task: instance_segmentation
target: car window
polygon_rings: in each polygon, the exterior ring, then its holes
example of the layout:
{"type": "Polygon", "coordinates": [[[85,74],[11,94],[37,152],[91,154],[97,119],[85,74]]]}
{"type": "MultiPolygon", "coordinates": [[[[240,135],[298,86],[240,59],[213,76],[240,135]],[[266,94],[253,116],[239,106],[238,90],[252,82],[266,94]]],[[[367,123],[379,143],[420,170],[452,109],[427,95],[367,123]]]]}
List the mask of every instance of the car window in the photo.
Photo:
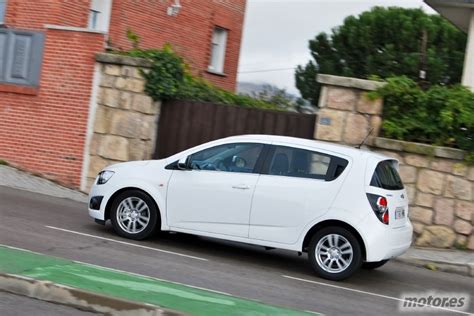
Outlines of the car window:
{"type": "Polygon", "coordinates": [[[382,188],[388,190],[402,190],[404,187],[398,172],[395,166],[396,162],[393,160],[386,160],[379,163],[376,168],[372,177],[370,185],[376,187],[382,188]]]}
{"type": "Polygon", "coordinates": [[[191,169],[200,170],[208,170],[234,172],[252,173],[257,163],[257,161],[263,148],[263,144],[249,143],[234,143],[232,144],[227,144],[205,149],[190,156],[188,163],[191,169]]]}
{"type": "Polygon", "coordinates": [[[277,175],[295,177],[321,179],[325,179],[328,172],[331,161],[331,157],[327,155],[307,150],[281,146],[276,146],[267,172],[271,175],[277,175]]]}

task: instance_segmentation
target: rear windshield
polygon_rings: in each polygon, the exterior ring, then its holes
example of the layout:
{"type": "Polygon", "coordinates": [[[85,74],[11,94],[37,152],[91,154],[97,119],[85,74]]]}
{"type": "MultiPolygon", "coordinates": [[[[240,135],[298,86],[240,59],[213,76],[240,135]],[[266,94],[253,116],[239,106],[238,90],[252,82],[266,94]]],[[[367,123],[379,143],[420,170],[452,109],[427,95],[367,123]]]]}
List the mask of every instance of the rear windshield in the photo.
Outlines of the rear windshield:
{"type": "Polygon", "coordinates": [[[387,160],[379,163],[376,168],[370,183],[371,186],[382,188],[388,190],[400,190],[404,188],[404,187],[397,170],[395,166],[396,161],[392,160],[387,160]]]}

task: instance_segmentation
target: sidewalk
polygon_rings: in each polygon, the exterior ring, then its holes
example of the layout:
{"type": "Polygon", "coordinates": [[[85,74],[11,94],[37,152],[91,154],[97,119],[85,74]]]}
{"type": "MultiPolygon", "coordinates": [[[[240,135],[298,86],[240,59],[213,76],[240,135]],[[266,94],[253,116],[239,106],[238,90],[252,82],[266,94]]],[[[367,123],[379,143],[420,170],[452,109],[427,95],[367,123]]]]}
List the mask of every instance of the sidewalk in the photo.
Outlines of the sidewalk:
{"type": "Polygon", "coordinates": [[[406,253],[394,260],[406,263],[427,268],[432,270],[436,270],[459,274],[474,277],[474,252],[450,249],[415,248],[410,248],[406,253]]]}
{"type": "Polygon", "coordinates": [[[88,199],[86,194],[63,187],[53,182],[16,169],[8,166],[0,165],[0,186],[5,186],[28,191],[52,196],[60,198],[65,198],[81,202],[87,203],[88,199]]]}
{"type": "MultiPolygon", "coordinates": [[[[395,259],[400,262],[428,268],[434,270],[444,271],[474,277],[474,252],[455,250],[412,248],[407,253],[395,259]]],[[[6,186],[62,198],[66,198],[82,202],[87,203],[87,195],[73,190],[62,187],[52,182],[15,169],[11,167],[0,165],[0,186],[6,186]]]]}
{"type": "Polygon", "coordinates": [[[88,301],[84,307],[91,308],[108,304],[108,308],[115,308],[121,304],[129,310],[146,310],[155,315],[168,315],[185,314],[213,316],[228,315],[274,315],[289,316],[310,315],[310,313],[266,304],[221,293],[140,275],[44,255],[24,250],[0,245],[0,289],[21,294],[29,293],[31,296],[44,299],[41,294],[49,295],[50,300],[58,302],[58,297],[62,299],[66,296],[67,301],[62,301],[63,304],[74,305],[88,301]],[[63,292],[67,291],[66,295],[59,295],[52,297],[55,291],[63,292]],[[56,289],[51,294],[50,288],[56,289]]]}

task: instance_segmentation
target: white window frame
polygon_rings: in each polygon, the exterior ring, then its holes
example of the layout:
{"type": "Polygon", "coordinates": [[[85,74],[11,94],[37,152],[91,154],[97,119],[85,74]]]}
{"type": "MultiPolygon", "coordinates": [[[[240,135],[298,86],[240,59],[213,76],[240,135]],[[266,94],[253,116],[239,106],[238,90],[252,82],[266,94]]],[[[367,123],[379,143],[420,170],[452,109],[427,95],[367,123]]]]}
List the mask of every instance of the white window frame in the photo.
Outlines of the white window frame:
{"type": "Polygon", "coordinates": [[[0,25],[5,24],[5,19],[7,7],[7,0],[0,0],[0,8],[3,8],[1,9],[0,10],[0,25]]]}
{"type": "Polygon", "coordinates": [[[105,32],[107,33],[109,29],[110,20],[112,4],[112,0],[91,0],[89,13],[88,26],[86,26],[90,29],[105,32]]]}
{"type": "Polygon", "coordinates": [[[220,27],[215,27],[213,31],[211,46],[211,50],[210,59],[209,63],[208,70],[213,73],[224,74],[225,62],[227,47],[228,30],[224,28],[220,27]]]}

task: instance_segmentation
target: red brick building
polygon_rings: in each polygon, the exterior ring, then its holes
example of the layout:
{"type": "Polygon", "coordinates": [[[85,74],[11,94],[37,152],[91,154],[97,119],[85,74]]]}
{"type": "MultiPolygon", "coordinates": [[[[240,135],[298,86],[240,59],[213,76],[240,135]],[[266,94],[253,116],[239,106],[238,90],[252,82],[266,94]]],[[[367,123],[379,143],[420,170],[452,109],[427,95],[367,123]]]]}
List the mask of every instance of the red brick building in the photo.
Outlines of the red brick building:
{"type": "Polygon", "coordinates": [[[132,45],[126,36],[127,28],[140,36],[140,48],[158,48],[169,42],[186,60],[194,73],[228,90],[235,89],[242,30],[246,1],[242,0],[73,0],[0,0],[0,158],[23,169],[43,175],[73,187],[79,187],[83,181],[85,148],[94,84],[95,54],[108,48],[129,49],[132,45]]]}

